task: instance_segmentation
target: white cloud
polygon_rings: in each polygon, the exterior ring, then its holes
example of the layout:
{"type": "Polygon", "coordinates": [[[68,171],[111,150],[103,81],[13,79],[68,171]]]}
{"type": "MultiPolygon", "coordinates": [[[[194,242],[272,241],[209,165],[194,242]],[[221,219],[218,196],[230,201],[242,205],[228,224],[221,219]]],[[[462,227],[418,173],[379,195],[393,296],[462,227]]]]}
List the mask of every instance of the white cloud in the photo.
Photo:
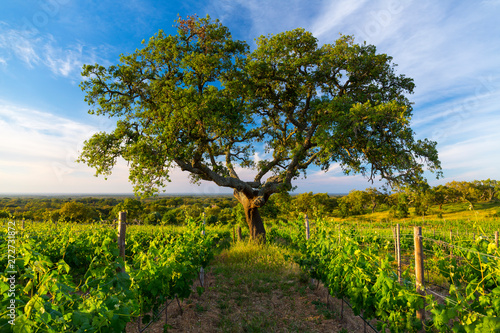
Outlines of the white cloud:
{"type": "Polygon", "coordinates": [[[206,6],[205,11],[211,14],[213,18],[218,18],[226,25],[232,29],[233,26],[239,28],[244,27],[239,32],[243,35],[236,38],[246,40],[251,46],[254,40],[262,35],[274,34],[300,27],[307,28],[311,18],[310,11],[320,7],[324,1],[318,0],[309,1],[295,0],[275,0],[271,2],[267,0],[257,0],[253,1],[239,0],[210,0],[206,6]]]}
{"type": "Polygon", "coordinates": [[[481,85],[474,90],[470,91],[470,95],[464,95],[464,97],[450,100],[424,108],[418,108],[412,121],[412,125],[415,129],[419,137],[427,137],[441,144],[446,144],[463,141],[465,138],[482,136],[485,133],[496,132],[500,122],[500,89],[494,90],[481,85]]]}
{"type": "Polygon", "coordinates": [[[440,158],[444,168],[455,174],[459,172],[474,170],[476,174],[483,173],[482,177],[500,179],[500,171],[497,169],[500,164],[500,132],[484,131],[488,134],[480,135],[471,139],[462,141],[442,147],[440,150],[440,158]]]}
{"type": "Polygon", "coordinates": [[[48,34],[43,35],[32,31],[24,31],[11,29],[5,24],[0,24],[0,57],[0,63],[6,65],[18,59],[30,68],[37,66],[44,66],[57,76],[80,78],[80,72],[84,63],[92,63],[96,62],[97,55],[93,48],[86,48],[81,42],[74,42],[70,45],[60,46],[57,40],[56,41],[52,35],[48,34]]]}
{"type": "Polygon", "coordinates": [[[38,192],[42,193],[55,192],[107,192],[130,192],[130,186],[127,181],[127,168],[123,163],[118,165],[109,182],[105,182],[92,176],[94,172],[86,166],[75,162],[82,144],[91,134],[98,130],[98,128],[61,117],[45,112],[16,106],[0,101],[0,154],[0,192],[38,192]]]}
{"type": "MultiPolygon", "coordinates": [[[[106,120],[96,126],[75,121],[46,112],[17,106],[0,100],[0,168],[0,193],[130,193],[134,190],[128,179],[128,167],[126,161],[120,158],[113,170],[113,174],[106,180],[102,177],[94,177],[95,171],[84,164],[76,163],[84,141],[97,131],[110,131],[109,124],[106,120]]],[[[229,193],[230,189],[220,188],[213,183],[202,181],[199,186],[189,183],[188,173],[182,171],[178,168],[173,168],[170,173],[171,183],[167,184],[166,190],[170,193],[187,193],[210,194],[229,193]]],[[[245,175],[249,171],[245,169],[241,174],[245,175]]]]}
{"type": "MultiPolygon", "coordinates": [[[[32,34],[27,32],[24,33],[10,29],[6,29],[4,25],[0,25],[0,52],[4,53],[7,59],[11,58],[11,53],[17,58],[18,58],[31,68],[38,63],[40,59],[35,49],[39,39],[32,34]]],[[[8,61],[4,59],[4,63],[8,61]]]]}
{"type": "Polygon", "coordinates": [[[62,76],[67,77],[73,73],[79,71],[82,67],[83,64],[82,59],[82,54],[83,54],[81,45],[77,45],[72,49],[63,50],[63,49],[55,47],[50,43],[45,45],[45,65],[54,73],[62,76]]]}
{"type": "MultiPolygon", "coordinates": [[[[499,1],[463,2],[458,3],[404,0],[394,0],[349,2],[345,0],[275,1],[211,0],[206,8],[212,17],[221,19],[239,39],[245,39],[251,44],[253,39],[263,34],[274,33],[301,27],[311,31],[324,43],[333,43],[339,33],[354,34],[358,42],[364,40],[377,46],[378,51],[391,55],[399,66],[396,71],[415,79],[416,87],[415,94],[409,98],[416,102],[413,124],[418,136],[437,140],[446,177],[500,178],[497,169],[500,137],[494,135],[500,127],[500,68],[498,60],[500,44],[496,42],[500,32],[496,17],[499,1]]],[[[127,167],[120,165],[108,182],[92,178],[93,171],[83,165],[75,165],[73,161],[84,138],[99,127],[73,121],[44,112],[13,107],[0,102],[0,192],[8,182],[13,190],[24,176],[39,187],[56,186],[63,191],[97,188],[101,190],[116,188],[131,188],[127,180],[127,167]]],[[[83,63],[96,62],[98,52],[93,48],[87,48],[84,42],[73,41],[64,44],[49,34],[18,31],[0,22],[0,65],[2,70],[9,70],[11,64],[17,61],[30,68],[47,68],[55,75],[76,79],[83,63]]],[[[336,192],[337,186],[347,186],[341,191],[359,186],[363,188],[370,186],[362,176],[345,177],[333,166],[326,175],[322,172],[312,172],[307,179],[298,181],[299,189],[317,188],[321,191],[336,192]]],[[[188,184],[187,174],[177,170],[172,170],[173,183],[168,186],[169,191],[187,192],[194,191],[214,191],[217,186],[205,182],[198,188],[188,184]]],[[[244,179],[253,179],[254,171],[245,169],[237,169],[244,179]]],[[[260,151],[254,156],[255,160],[267,157],[260,151]]]]}
{"type": "Polygon", "coordinates": [[[320,16],[313,21],[311,31],[318,39],[322,37],[326,34],[330,35],[341,32],[339,28],[346,20],[350,20],[353,14],[365,6],[366,0],[360,1],[341,0],[339,1],[332,1],[326,4],[326,5],[321,12],[320,16]]]}

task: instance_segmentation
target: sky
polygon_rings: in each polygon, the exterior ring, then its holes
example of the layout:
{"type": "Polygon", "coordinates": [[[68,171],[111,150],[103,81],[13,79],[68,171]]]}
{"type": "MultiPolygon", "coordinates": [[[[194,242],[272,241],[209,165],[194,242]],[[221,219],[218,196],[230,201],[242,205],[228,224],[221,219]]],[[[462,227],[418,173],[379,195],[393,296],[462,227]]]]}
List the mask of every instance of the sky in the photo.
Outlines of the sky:
{"type": "MultiPolygon", "coordinates": [[[[0,193],[132,193],[126,162],[119,162],[109,179],[94,176],[95,171],[84,164],[75,162],[85,140],[98,131],[113,131],[114,120],[90,115],[80,86],[82,65],[96,63],[106,66],[117,64],[120,54],[129,54],[142,47],[141,40],[147,40],[161,29],[168,34],[175,34],[174,20],[194,14],[203,17],[209,15],[228,27],[234,38],[247,41],[251,48],[255,48],[255,39],[262,35],[274,34],[300,27],[312,32],[320,44],[333,43],[342,34],[353,35],[358,43],[365,41],[376,46],[378,51],[392,56],[398,73],[413,78],[416,85],[414,94],[408,97],[415,103],[411,125],[418,139],[427,138],[436,142],[445,177],[437,181],[431,173],[427,177],[432,186],[455,180],[500,179],[500,26],[497,22],[500,12],[500,0],[453,1],[409,0],[369,1],[365,0],[274,0],[192,0],[174,1],[130,0],[111,1],[103,0],[2,0],[0,4],[0,193]]],[[[296,192],[344,193],[382,184],[378,182],[371,184],[362,175],[345,176],[338,165],[334,165],[326,172],[312,169],[306,178],[295,181],[296,192]]],[[[175,169],[165,193],[219,194],[231,191],[207,182],[197,185],[190,184],[187,173],[175,169]]],[[[256,153],[255,159],[264,158],[264,152],[256,153]]]]}

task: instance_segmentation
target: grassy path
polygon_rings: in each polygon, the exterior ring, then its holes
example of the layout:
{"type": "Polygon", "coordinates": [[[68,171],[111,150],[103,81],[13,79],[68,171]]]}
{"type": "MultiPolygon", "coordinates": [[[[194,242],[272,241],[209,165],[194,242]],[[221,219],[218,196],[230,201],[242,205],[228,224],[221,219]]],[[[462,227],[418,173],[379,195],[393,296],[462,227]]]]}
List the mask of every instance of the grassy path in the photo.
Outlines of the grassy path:
{"type": "MultiPolygon", "coordinates": [[[[168,332],[322,332],[353,332],[352,328],[345,328],[332,312],[327,310],[319,291],[313,291],[309,286],[308,279],[296,265],[284,259],[285,250],[277,246],[269,245],[262,247],[244,243],[240,243],[221,253],[206,270],[205,279],[206,290],[201,296],[196,293],[181,303],[183,311],[182,316],[178,304],[172,303],[168,309],[168,332]]],[[[161,320],[150,327],[146,332],[163,332],[164,313],[161,320]]],[[[130,325],[126,332],[137,332],[136,325],[130,325]]],[[[198,280],[194,287],[200,286],[198,280]]]]}

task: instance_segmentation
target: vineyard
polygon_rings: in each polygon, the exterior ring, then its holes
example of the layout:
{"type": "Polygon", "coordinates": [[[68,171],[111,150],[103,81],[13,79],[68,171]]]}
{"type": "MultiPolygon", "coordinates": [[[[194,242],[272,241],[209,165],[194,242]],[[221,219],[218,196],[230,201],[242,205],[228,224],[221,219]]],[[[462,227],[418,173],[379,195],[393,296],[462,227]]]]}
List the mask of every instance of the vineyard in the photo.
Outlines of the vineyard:
{"type": "MultiPolygon", "coordinates": [[[[216,232],[202,234],[203,226],[191,220],[181,234],[165,228],[129,228],[126,243],[126,255],[125,260],[119,255],[117,228],[95,225],[60,225],[56,228],[51,224],[38,224],[22,229],[15,227],[16,261],[8,261],[8,255],[2,255],[2,267],[6,268],[0,284],[4,312],[0,324],[3,330],[13,328],[14,332],[122,332],[131,318],[140,317],[146,323],[150,321],[148,313],[158,311],[169,299],[184,298],[190,296],[192,282],[198,275],[201,267],[206,266],[217,247],[223,244],[224,236],[216,232]],[[7,277],[12,276],[11,272],[15,272],[15,288],[10,296],[15,295],[15,325],[9,325],[9,291],[11,284],[7,277]]],[[[14,229],[3,227],[2,232],[2,253],[8,253],[7,235],[14,229]]],[[[14,225],[14,221],[7,224],[14,225]]]]}
{"type": "MultiPolygon", "coordinates": [[[[0,284],[2,299],[1,331],[28,332],[124,332],[132,322],[137,332],[147,331],[148,325],[158,320],[168,304],[192,297],[192,292],[203,298],[203,270],[219,252],[236,241],[234,230],[224,226],[205,227],[201,220],[191,220],[183,227],[141,226],[131,225],[126,228],[125,248],[120,249],[120,232],[116,225],[103,224],[39,223],[5,220],[1,232],[2,265],[4,272],[0,284]]],[[[288,261],[294,262],[314,280],[314,287],[321,284],[328,289],[329,294],[345,303],[377,332],[412,332],[416,331],[443,332],[500,332],[500,304],[498,235],[495,223],[488,224],[488,229],[458,228],[440,221],[409,221],[401,226],[400,232],[381,223],[343,221],[335,223],[318,220],[310,221],[305,217],[281,225],[276,224],[268,228],[267,243],[282,248],[288,261]],[[423,279],[419,282],[415,248],[421,246],[423,279]]]]}
{"type": "Polygon", "coordinates": [[[319,222],[308,241],[300,234],[295,236],[300,255],[296,259],[302,268],[308,271],[312,277],[324,283],[331,295],[348,301],[356,314],[361,314],[366,319],[377,319],[378,330],[395,332],[416,331],[422,330],[440,332],[446,331],[463,332],[495,332],[500,330],[500,321],[498,317],[500,311],[499,286],[500,270],[498,262],[500,255],[498,251],[498,233],[489,235],[459,237],[451,234],[451,239],[435,233],[422,234],[419,226],[414,230],[406,228],[400,236],[399,247],[390,230],[376,230],[359,233],[354,228],[348,229],[333,228],[319,222]],[[421,263],[415,260],[414,249],[418,247],[418,241],[424,253],[421,263]],[[422,265],[422,280],[418,281],[416,267],[422,265]],[[398,277],[397,255],[395,249],[401,257],[400,276],[398,277]]]}

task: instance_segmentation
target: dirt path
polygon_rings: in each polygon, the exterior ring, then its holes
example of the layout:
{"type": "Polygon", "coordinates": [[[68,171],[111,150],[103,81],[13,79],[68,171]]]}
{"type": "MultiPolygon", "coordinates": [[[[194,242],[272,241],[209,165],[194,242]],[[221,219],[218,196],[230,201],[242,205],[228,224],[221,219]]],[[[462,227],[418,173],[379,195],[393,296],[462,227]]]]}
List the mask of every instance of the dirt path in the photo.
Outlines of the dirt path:
{"type": "MultiPolygon", "coordinates": [[[[246,261],[240,255],[227,251],[216,257],[213,263],[205,271],[205,292],[200,295],[195,290],[200,286],[200,281],[196,281],[193,287],[195,291],[191,297],[181,302],[179,307],[176,301],[168,306],[168,332],[302,332],[363,332],[363,327],[359,319],[349,317],[348,311],[344,311],[343,319],[340,321],[340,310],[329,310],[326,305],[326,290],[311,288],[309,281],[296,265],[288,261],[275,260],[276,254],[264,255],[256,261],[246,261]]],[[[143,332],[164,332],[165,313],[162,313],[159,321],[153,324],[143,332]]],[[[138,324],[130,323],[127,327],[127,333],[138,332],[138,324]]],[[[256,253],[249,253],[244,255],[250,258],[256,253]]]]}

